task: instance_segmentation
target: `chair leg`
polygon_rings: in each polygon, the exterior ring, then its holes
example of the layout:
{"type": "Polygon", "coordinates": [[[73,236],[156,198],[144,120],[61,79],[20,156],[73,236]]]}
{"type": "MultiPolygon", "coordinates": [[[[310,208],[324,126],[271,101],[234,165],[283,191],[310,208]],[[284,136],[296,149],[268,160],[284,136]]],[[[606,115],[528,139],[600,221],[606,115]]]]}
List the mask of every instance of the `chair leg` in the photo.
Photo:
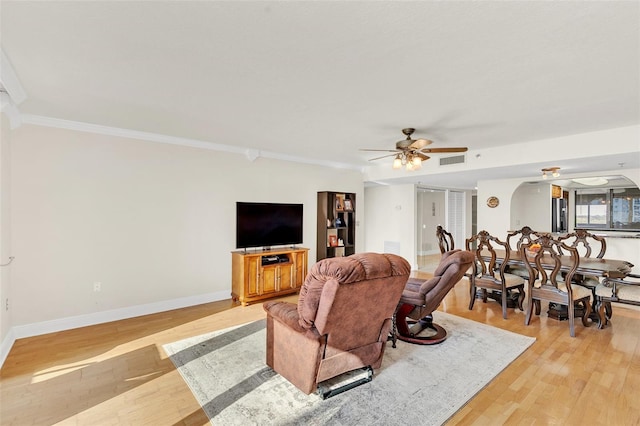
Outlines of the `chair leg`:
{"type": "Polygon", "coordinates": [[[524,311],[523,303],[525,298],[524,286],[518,288],[518,307],[521,311],[525,312],[524,311]]]}
{"type": "Polygon", "coordinates": [[[469,280],[470,284],[470,295],[469,310],[472,310],[475,302],[476,296],[476,287],[472,279],[469,280]]]}
{"type": "Polygon", "coordinates": [[[407,317],[410,312],[415,308],[415,305],[405,303],[398,307],[395,314],[396,320],[395,320],[397,336],[410,335],[409,327],[407,321],[407,317]]]}
{"type": "Polygon", "coordinates": [[[501,296],[502,308],[503,319],[507,319],[507,293],[508,293],[506,288],[503,288],[501,296]]]}
{"type": "Polygon", "coordinates": [[[607,300],[604,304],[605,308],[605,312],[607,317],[607,319],[611,319],[612,315],[612,307],[610,302],[608,301],[607,300]]]}
{"type": "Polygon", "coordinates": [[[598,329],[603,329],[607,324],[609,322],[607,317],[605,314],[605,306],[607,302],[602,301],[599,297],[596,301],[596,311],[598,315],[598,323],[597,325],[598,329]]]}
{"type": "Polygon", "coordinates": [[[575,326],[574,309],[574,305],[573,301],[569,301],[568,305],[568,318],[569,322],[570,334],[571,337],[575,337],[575,326]]]}
{"type": "Polygon", "coordinates": [[[581,302],[584,306],[584,313],[582,317],[582,324],[586,327],[590,326],[588,320],[590,316],[592,310],[592,306],[590,302],[590,299],[585,299],[581,302]]]}
{"type": "Polygon", "coordinates": [[[392,328],[390,334],[390,336],[388,336],[387,341],[390,340],[392,341],[392,348],[396,348],[397,336],[397,325],[396,321],[397,315],[397,307],[396,310],[393,315],[392,318],[392,328]]]}
{"type": "Polygon", "coordinates": [[[536,314],[537,315],[539,316],[541,313],[541,303],[539,299],[537,299],[533,302],[535,302],[536,314]]]}
{"type": "Polygon", "coordinates": [[[529,325],[530,323],[533,311],[533,306],[534,302],[530,294],[527,297],[527,307],[525,321],[525,325],[529,325]]]}

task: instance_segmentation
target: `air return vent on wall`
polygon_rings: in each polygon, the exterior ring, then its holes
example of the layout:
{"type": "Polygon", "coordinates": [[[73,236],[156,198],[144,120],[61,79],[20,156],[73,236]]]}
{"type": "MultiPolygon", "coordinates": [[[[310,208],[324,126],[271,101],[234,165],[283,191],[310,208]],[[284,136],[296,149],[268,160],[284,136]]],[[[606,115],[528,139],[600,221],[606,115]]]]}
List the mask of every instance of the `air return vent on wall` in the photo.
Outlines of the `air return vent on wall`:
{"type": "Polygon", "coordinates": [[[456,164],[465,163],[465,158],[467,157],[463,154],[464,155],[459,155],[447,157],[441,157],[440,160],[440,166],[456,164]]]}

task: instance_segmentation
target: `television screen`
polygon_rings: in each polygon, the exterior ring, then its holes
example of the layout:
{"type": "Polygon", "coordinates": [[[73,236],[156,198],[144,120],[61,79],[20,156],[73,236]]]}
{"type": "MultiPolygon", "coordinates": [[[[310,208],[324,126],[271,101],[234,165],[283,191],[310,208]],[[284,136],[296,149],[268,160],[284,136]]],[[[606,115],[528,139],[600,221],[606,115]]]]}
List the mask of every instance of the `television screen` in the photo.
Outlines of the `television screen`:
{"type": "Polygon", "coordinates": [[[265,247],[300,244],[302,243],[303,225],[303,204],[295,204],[265,203],[245,202],[236,202],[236,248],[265,247]]]}

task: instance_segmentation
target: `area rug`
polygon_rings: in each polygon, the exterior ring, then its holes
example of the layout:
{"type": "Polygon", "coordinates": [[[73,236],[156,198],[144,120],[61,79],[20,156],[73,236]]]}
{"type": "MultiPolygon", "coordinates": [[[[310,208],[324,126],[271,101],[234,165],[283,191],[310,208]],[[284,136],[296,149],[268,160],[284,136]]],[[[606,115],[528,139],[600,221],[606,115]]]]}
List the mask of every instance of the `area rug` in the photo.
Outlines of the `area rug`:
{"type": "Polygon", "coordinates": [[[381,368],[376,370],[372,381],[325,400],[316,394],[306,395],[268,367],[265,363],[266,320],[262,320],[168,344],[164,348],[214,425],[399,425],[441,425],[533,343],[535,339],[437,311],[434,316],[435,321],[447,329],[449,338],[439,345],[421,346],[399,341],[395,350],[388,342],[381,368]]]}

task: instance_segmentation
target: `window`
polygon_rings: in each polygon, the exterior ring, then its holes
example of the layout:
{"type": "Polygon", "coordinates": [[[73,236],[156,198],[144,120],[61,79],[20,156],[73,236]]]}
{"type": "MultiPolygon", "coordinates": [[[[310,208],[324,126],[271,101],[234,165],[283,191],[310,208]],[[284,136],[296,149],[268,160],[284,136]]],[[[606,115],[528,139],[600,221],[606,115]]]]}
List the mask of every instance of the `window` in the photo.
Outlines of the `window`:
{"type": "Polygon", "coordinates": [[[581,189],[575,191],[575,228],[623,230],[640,230],[640,188],[610,188],[608,189],[581,189]]]}
{"type": "Polygon", "coordinates": [[[612,189],[612,229],[632,229],[636,230],[640,229],[640,189],[636,188],[612,189]]]}

